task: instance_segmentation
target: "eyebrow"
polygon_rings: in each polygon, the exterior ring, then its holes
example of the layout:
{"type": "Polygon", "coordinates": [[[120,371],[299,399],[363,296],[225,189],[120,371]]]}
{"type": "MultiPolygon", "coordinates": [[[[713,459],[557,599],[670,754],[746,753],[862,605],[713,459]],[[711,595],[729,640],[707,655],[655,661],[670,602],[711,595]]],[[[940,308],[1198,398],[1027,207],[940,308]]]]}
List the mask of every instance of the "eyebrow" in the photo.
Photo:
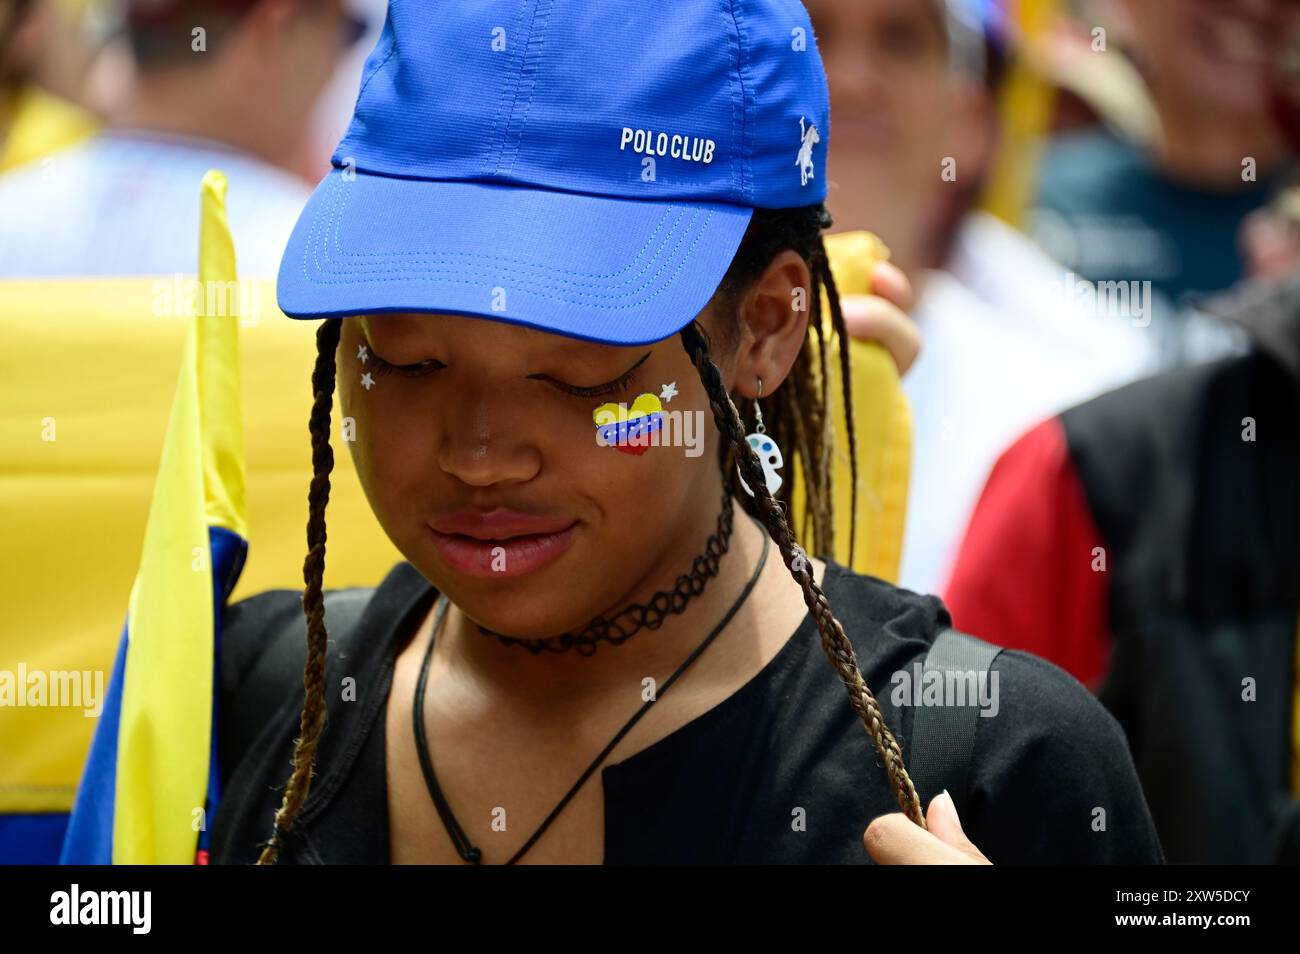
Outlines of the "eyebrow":
{"type": "MultiPolygon", "coordinates": [[[[585,386],[583,388],[599,388],[619,381],[629,376],[647,360],[651,356],[652,352],[648,351],[627,370],[609,381],[593,385],[585,386]]],[[[551,375],[542,373],[526,375],[528,379],[551,381],[557,383],[568,383],[559,381],[551,375]]]]}

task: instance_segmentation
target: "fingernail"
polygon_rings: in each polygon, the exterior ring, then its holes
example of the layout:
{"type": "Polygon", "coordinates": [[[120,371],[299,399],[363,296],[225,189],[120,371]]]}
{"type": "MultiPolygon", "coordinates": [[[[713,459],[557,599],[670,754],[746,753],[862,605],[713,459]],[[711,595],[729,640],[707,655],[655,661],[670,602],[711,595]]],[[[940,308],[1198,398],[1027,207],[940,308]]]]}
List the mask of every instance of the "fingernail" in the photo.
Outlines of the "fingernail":
{"type": "Polygon", "coordinates": [[[955,803],[947,789],[945,788],[939,797],[943,798],[945,802],[944,810],[949,812],[958,829],[964,834],[958,812],[955,803]]]}

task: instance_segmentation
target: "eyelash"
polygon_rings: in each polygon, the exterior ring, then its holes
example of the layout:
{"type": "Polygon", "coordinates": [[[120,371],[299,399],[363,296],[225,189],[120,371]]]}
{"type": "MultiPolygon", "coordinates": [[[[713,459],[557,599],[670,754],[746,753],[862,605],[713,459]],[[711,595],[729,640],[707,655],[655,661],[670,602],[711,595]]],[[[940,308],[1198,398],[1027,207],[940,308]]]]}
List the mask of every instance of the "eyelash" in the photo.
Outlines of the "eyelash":
{"type": "MultiPolygon", "coordinates": [[[[616,380],[599,385],[588,387],[580,387],[566,384],[557,380],[548,378],[547,383],[561,391],[579,398],[588,399],[617,393],[627,389],[640,367],[639,363],[616,380]]],[[[375,375],[380,376],[392,374],[415,378],[424,377],[446,366],[434,358],[417,364],[399,365],[391,363],[380,357],[372,351],[371,356],[375,361],[375,375]]]]}
{"type": "Polygon", "coordinates": [[[438,359],[429,359],[418,364],[400,365],[391,363],[372,352],[370,356],[375,360],[375,375],[380,376],[395,374],[405,377],[423,377],[445,367],[438,359]]]}
{"type": "Polygon", "coordinates": [[[590,387],[579,387],[566,384],[553,379],[547,380],[551,385],[564,392],[580,398],[587,399],[618,393],[627,389],[639,369],[639,365],[634,367],[616,380],[603,384],[590,387]]]}

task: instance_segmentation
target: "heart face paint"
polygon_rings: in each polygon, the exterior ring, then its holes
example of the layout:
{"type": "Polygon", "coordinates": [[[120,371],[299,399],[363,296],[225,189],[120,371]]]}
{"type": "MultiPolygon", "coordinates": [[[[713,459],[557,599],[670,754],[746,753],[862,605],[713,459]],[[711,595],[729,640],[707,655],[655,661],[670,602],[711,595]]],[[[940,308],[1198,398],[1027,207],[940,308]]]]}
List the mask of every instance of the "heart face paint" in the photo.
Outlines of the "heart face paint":
{"type": "Polygon", "coordinates": [[[620,403],[609,403],[599,406],[593,413],[593,419],[597,427],[597,442],[599,446],[612,446],[621,452],[639,456],[651,446],[653,437],[663,427],[663,410],[659,397],[653,394],[646,393],[637,397],[630,408],[620,403]]]}

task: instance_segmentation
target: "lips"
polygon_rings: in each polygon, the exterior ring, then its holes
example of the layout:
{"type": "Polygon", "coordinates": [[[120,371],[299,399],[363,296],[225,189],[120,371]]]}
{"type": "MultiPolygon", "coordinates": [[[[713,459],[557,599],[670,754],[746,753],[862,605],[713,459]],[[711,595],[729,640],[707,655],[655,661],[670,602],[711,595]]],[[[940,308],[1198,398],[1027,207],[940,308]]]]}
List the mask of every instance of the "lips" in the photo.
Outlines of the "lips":
{"type": "Polygon", "coordinates": [[[576,534],[577,520],[541,515],[503,508],[486,511],[468,508],[440,517],[428,524],[434,544],[443,558],[454,570],[480,578],[510,578],[533,572],[555,561],[567,551],[576,534]]]}
{"type": "Polygon", "coordinates": [[[506,540],[513,537],[556,533],[568,528],[576,522],[572,519],[539,515],[502,507],[487,511],[470,508],[465,508],[443,516],[431,522],[430,526],[435,532],[467,536],[482,540],[506,540]]]}

